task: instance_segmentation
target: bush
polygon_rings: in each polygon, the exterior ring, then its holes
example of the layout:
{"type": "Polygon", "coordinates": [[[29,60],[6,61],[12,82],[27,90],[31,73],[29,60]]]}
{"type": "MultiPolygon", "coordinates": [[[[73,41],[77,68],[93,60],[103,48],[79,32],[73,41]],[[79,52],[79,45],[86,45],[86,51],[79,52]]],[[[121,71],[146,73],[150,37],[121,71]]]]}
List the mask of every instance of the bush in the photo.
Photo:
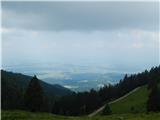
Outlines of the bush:
{"type": "Polygon", "coordinates": [[[108,102],[105,106],[104,111],[103,109],[102,115],[111,115],[112,113],[112,112],[108,104],[108,102]]]}

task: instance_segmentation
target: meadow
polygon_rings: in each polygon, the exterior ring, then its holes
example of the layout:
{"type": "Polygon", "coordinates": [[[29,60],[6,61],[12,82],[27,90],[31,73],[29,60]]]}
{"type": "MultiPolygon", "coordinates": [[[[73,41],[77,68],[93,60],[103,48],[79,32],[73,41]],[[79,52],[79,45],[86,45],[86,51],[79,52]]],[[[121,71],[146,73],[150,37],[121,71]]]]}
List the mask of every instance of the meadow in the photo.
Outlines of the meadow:
{"type": "Polygon", "coordinates": [[[115,114],[107,116],[101,116],[89,117],[83,116],[79,117],[63,116],[55,115],[47,113],[33,113],[24,111],[20,111],[16,110],[12,111],[11,110],[9,111],[1,111],[1,119],[4,120],[160,120],[160,113],[151,113],[145,114],[147,113],[135,114],[115,114]]]}

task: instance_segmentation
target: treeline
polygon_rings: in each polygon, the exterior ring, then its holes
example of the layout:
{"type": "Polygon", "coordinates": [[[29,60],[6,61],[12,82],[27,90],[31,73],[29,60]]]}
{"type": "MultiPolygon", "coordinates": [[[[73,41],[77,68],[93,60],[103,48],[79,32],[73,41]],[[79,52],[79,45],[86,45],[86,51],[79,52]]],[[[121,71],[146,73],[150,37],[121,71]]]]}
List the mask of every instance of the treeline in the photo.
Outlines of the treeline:
{"type": "Polygon", "coordinates": [[[154,67],[149,71],[145,70],[144,72],[136,74],[130,75],[125,75],[125,77],[118,83],[114,85],[107,85],[99,90],[100,91],[90,90],[90,92],[84,92],[74,93],[71,95],[62,97],[60,100],[56,101],[53,107],[52,113],[56,114],[67,115],[85,115],[92,112],[98,108],[102,105],[110,101],[118,98],[126,94],[132,90],[140,86],[142,86],[150,83],[151,85],[153,80],[159,80],[160,82],[160,66],[156,67],[154,67]]]}
{"type": "Polygon", "coordinates": [[[92,90],[89,91],[91,92],[84,92],[74,93],[71,95],[62,97],[59,101],[55,102],[54,106],[53,107],[52,113],[56,114],[67,115],[82,115],[87,114],[98,108],[98,107],[102,105],[102,101],[100,97],[99,96],[98,92],[92,89],[92,90]]]}

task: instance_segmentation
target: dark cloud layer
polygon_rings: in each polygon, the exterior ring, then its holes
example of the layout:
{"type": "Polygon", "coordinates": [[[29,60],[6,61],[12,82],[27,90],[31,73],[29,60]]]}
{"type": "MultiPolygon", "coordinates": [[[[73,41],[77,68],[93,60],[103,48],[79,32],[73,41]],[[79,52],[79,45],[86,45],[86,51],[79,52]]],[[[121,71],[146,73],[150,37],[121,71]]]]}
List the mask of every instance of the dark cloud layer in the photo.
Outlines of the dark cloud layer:
{"type": "Polygon", "coordinates": [[[137,29],[156,30],[158,29],[159,19],[159,6],[158,2],[2,2],[2,27],[7,28],[25,29],[36,30],[83,30],[81,31],[88,30],[105,30],[126,29],[137,29]]]}

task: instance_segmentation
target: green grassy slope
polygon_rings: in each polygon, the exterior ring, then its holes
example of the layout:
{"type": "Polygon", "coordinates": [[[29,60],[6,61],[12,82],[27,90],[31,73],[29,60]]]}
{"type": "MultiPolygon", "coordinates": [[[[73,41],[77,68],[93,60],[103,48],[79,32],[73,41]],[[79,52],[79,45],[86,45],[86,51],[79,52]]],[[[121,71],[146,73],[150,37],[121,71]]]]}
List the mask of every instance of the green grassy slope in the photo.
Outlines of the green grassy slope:
{"type": "Polygon", "coordinates": [[[138,112],[142,113],[140,112],[146,112],[146,104],[148,97],[149,93],[149,89],[148,91],[147,86],[144,86],[140,88],[136,91],[123,99],[112,104],[110,104],[110,106],[112,110],[113,113],[119,113],[117,114],[124,113],[138,113],[136,112],[140,113],[138,112]]]}
{"type": "Polygon", "coordinates": [[[121,114],[117,115],[103,116],[96,116],[91,118],[87,117],[73,117],[59,116],[47,113],[34,113],[22,111],[2,111],[1,115],[1,119],[4,120],[160,120],[160,113],[156,113],[155,115],[155,113],[145,114],[141,113],[143,114],[121,114]]]}

